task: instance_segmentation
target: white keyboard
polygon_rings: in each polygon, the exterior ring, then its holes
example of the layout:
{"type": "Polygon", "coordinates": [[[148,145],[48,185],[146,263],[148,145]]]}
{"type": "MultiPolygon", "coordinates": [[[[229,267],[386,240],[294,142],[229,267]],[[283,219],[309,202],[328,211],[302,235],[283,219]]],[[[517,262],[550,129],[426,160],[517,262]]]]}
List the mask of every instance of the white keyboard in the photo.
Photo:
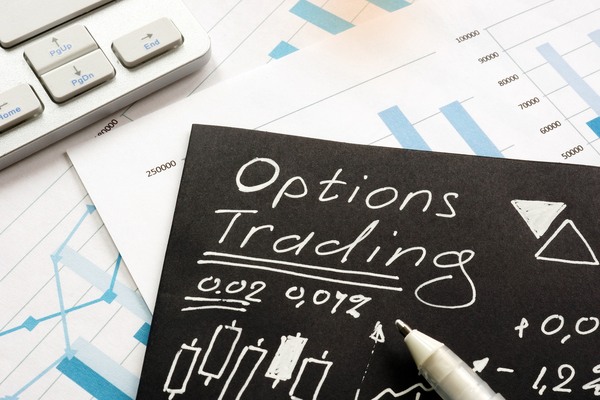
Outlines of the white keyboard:
{"type": "Polygon", "coordinates": [[[122,108],[140,98],[202,67],[210,58],[210,38],[180,0],[0,0],[0,169],[5,167],[122,108]]]}

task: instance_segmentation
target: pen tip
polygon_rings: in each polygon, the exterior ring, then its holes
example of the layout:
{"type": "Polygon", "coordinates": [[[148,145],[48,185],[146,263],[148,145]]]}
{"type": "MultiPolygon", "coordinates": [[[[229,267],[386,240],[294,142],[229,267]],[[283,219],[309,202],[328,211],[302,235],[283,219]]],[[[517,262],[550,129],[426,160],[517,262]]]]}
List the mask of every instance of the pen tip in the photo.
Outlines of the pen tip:
{"type": "Polygon", "coordinates": [[[398,319],[395,322],[395,324],[400,333],[405,337],[409,334],[412,330],[407,324],[402,321],[398,319]]]}

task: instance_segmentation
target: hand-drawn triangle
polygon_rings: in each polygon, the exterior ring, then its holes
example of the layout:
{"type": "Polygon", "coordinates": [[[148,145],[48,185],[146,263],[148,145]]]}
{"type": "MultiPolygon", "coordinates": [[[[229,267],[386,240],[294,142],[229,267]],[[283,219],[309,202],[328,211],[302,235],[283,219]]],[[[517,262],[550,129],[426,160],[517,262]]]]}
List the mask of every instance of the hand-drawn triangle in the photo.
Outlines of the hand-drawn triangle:
{"type": "Polygon", "coordinates": [[[474,361],[472,370],[475,372],[482,372],[485,368],[489,362],[489,357],[482,358],[484,359],[474,361]]]}
{"type": "Polygon", "coordinates": [[[536,259],[550,261],[573,264],[600,265],[597,258],[586,240],[571,220],[566,219],[560,226],[540,249],[535,255],[536,259]],[[571,229],[564,230],[568,225],[571,229]],[[563,253],[560,257],[557,254],[557,249],[559,254],[563,253]],[[552,246],[549,245],[554,242],[552,246]]]}
{"type": "Polygon", "coordinates": [[[377,322],[372,333],[369,337],[377,343],[384,343],[385,341],[385,337],[383,333],[382,325],[379,320],[377,322]]]}
{"type": "Polygon", "coordinates": [[[528,200],[512,200],[511,203],[519,213],[534,234],[538,239],[546,232],[550,225],[558,215],[561,212],[567,207],[563,202],[552,202],[528,200]]]}

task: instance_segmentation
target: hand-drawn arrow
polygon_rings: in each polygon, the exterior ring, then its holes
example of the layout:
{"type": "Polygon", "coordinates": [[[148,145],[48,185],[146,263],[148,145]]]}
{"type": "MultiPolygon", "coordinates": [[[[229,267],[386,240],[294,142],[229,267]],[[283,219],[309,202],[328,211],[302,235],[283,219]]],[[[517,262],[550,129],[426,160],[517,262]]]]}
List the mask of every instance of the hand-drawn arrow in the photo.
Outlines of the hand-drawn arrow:
{"type": "Polygon", "coordinates": [[[148,34],[144,37],[140,40],[148,39],[147,38],[149,39],[154,35],[150,33],[148,34]]]}

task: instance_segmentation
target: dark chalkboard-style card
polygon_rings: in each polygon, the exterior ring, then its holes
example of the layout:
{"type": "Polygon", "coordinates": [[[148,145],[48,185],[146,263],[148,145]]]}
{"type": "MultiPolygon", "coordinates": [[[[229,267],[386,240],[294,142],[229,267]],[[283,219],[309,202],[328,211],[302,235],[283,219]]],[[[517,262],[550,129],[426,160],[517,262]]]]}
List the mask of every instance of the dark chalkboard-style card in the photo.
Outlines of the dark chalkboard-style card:
{"type": "Polygon", "coordinates": [[[419,374],[393,322],[397,317],[448,345],[494,389],[509,399],[593,399],[600,391],[600,265],[600,169],[590,167],[520,161],[354,145],[223,127],[194,126],[192,132],[166,257],[139,390],[138,399],[296,399],[311,400],[439,399],[419,374]]]}

